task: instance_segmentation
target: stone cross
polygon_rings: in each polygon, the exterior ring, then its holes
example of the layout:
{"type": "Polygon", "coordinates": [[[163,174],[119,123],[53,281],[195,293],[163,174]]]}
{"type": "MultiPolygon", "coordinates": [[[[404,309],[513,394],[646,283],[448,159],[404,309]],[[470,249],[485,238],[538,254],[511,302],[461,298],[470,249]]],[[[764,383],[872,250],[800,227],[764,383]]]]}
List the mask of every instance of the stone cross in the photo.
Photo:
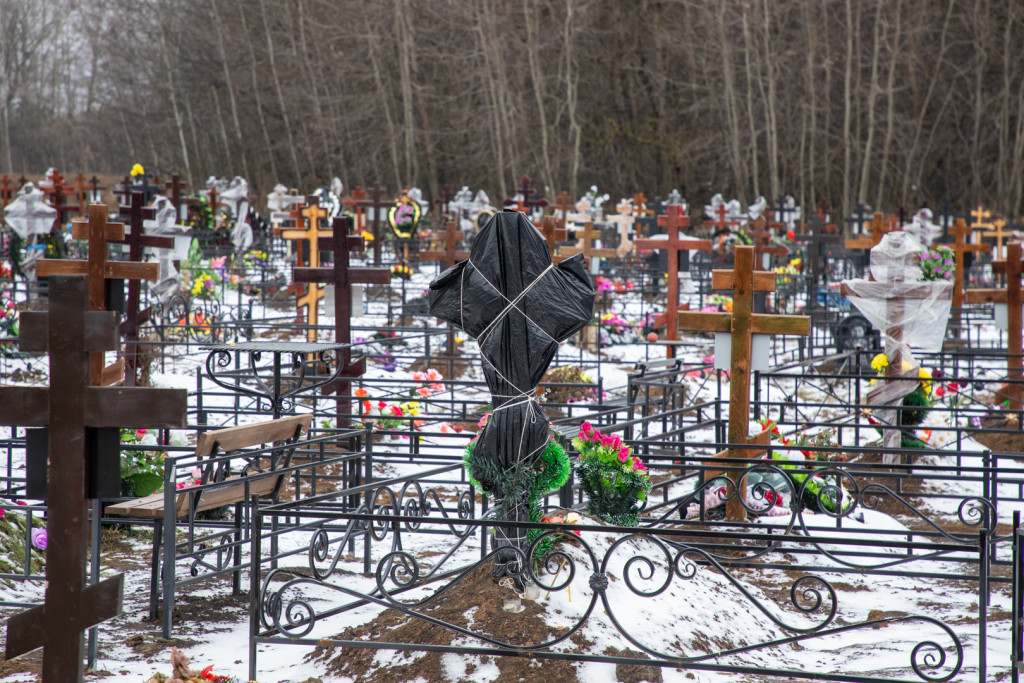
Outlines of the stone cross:
{"type": "MultiPolygon", "coordinates": [[[[774,291],[775,273],[754,270],[754,250],[753,246],[741,245],[734,248],[735,260],[734,270],[713,270],[712,277],[712,289],[733,289],[733,309],[731,313],[706,313],[681,311],[677,315],[680,329],[731,333],[730,388],[728,428],[728,440],[731,445],[748,444],[752,334],[786,334],[807,336],[810,330],[810,318],[805,316],[753,314],[753,293],[774,291]]],[[[743,507],[739,500],[740,492],[736,490],[736,497],[730,500],[727,506],[727,514],[730,519],[743,519],[743,507]]],[[[749,458],[752,454],[744,449],[732,448],[730,458],[749,458]]],[[[733,472],[731,478],[735,484],[738,480],[739,472],[733,472]]]]}
{"type": "Polygon", "coordinates": [[[116,314],[89,310],[89,285],[86,277],[58,275],[50,277],[50,311],[21,314],[21,350],[50,353],[50,387],[7,387],[0,389],[0,422],[7,425],[48,426],[48,548],[46,554],[46,587],[44,604],[16,614],[8,620],[5,656],[8,660],[43,646],[42,681],[81,682],[83,671],[83,630],[121,614],[122,574],[89,586],[84,585],[89,534],[87,500],[90,478],[103,489],[120,483],[118,449],[106,454],[106,468],[99,465],[100,454],[89,452],[90,430],[96,428],[116,430],[123,427],[176,428],[186,427],[187,391],[180,389],[89,387],[89,355],[117,348],[116,314]],[[114,482],[96,480],[107,472],[114,482]]]}
{"type": "Polygon", "coordinates": [[[458,222],[454,220],[445,221],[445,231],[441,234],[446,247],[442,250],[427,250],[419,253],[420,260],[439,261],[445,263],[445,269],[450,268],[457,261],[469,258],[469,252],[457,249],[458,242],[464,239],[464,233],[458,229],[458,222]]]}
{"type": "MultiPolygon", "coordinates": [[[[49,259],[39,259],[36,264],[36,271],[38,276],[65,275],[79,275],[84,274],[89,276],[89,308],[94,311],[104,311],[107,307],[107,280],[136,279],[156,280],[159,276],[159,264],[130,261],[108,261],[108,242],[124,240],[124,224],[108,221],[106,204],[91,204],[88,209],[88,219],[75,219],[72,223],[72,236],[76,239],[87,239],[89,243],[88,261],[49,259]]],[[[90,358],[90,380],[93,385],[106,385],[120,381],[124,373],[124,359],[104,368],[104,353],[93,353],[90,358]]]]}
{"type": "MultiPolygon", "coordinates": [[[[690,226],[690,218],[684,213],[682,205],[669,205],[666,215],[657,216],[658,224],[666,230],[668,240],[640,239],[634,242],[634,248],[641,250],[664,250],[667,255],[667,292],[666,311],[655,318],[654,323],[655,327],[666,326],[666,340],[674,342],[677,338],[676,322],[679,309],[678,277],[679,267],[679,255],[680,251],[700,250],[711,251],[711,240],[688,240],[680,239],[680,233],[690,226]]],[[[667,358],[675,358],[675,347],[670,343],[666,348],[667,358]]]]}
{"type": "Polygon", "coordinates": [[[1021,277],[1024,267],[1022,260],[1022,248],[1020,242],[1012,242],[1006,245],[1007,254],[1006,259],[992,262],[993,272],[1005,274],[1007,285],[1005,289],[997,290],[968,290],[965,294],[965,300],[969,303],[980,303],[989,302],[1007,304],[1008,360],[1008,379],[1012,382],[998,393],[1010,397],[1010,410],[1021,411],[1024,388],[1019,382],[1024,378],[1022,373],[1024,345],[1022,341],[1022,294],[1021,277]]]}
{"type": "MultiPolygon", "coordinates": [[[[307,197],[307,204],[297,211],[305,225],[304,229],[299,223],[295,229],[285,229],[281,231],[282,239],[299,241],[305,244],[308,258],[298,260],[299,265],[307,265],[312,269],[320,268],[319,249],[320,238],[331,234],[321,228],[328,215],[328,211],[319,205],[319,196],[313,195],[307,197]]],[[[308,343],[316,342],[319,302],[325,296],[322,289],[315,281],[310,281],[305,290],[296,300],[299,318],[305,318],[308,326],[306,333],[308,343]]]]}
{"type": "Polygon", "coordinates": [[[381,262],[381,254],[382,242],[381,227],[386,210],[392,206],[392,202],[385,198],[386,192],[386,187],[375,181],[371,189],[369,198],[365,198],[365,192],[358,187],[353,193],[353,198],[342,202],[347,205],[356,207],[358,211],[364,208],[373,209],[373,214],[370,231],[373,236],[373,262],[375,266],[379,266],[381,262]],[[358,198],[356,193],[362,193],[358,198]]]}
{"type": "MultiPolygon", "coordinates": [[[[387,267],[375,268],[353,268],[349,265],[351,251],[363,251],[365,242],[362,236],[349,234],[351,220],[346,216],[338,216],[332,220],[332,233],[319,236],[317,247],[320,251],[333,251],[333,267],[297,267],[293,269],[293,281],[310,283],[310,289],[318,289],[318,283],[334,284],[335,289],[334,304],[335,342],[341,344],[351,344],[351,284],[387,284],[390,280],[390,271],[387,267]]],[[[365,358],[361,357],[353,363],[350,348],[340,350],[339,362],[342,366],[338,380],[322,388],[323,393],[337,392],[340,398],[338,406],[338,425],[342,424],[343,414],[349,414],[350,387],[352,379],[361,376],[365,370],[365,358]]]]}

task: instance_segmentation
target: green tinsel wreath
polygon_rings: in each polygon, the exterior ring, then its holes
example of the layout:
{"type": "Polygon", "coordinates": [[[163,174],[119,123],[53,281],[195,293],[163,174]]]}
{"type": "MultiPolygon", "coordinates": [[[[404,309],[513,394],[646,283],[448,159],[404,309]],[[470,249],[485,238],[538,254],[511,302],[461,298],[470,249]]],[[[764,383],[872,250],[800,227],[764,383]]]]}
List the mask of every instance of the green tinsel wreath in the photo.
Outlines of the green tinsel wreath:
{"type": "MultiPolygon", "coordinates": [[[[525,496],[529,511],[530,522],[541,522],[541,499],[565,485],[572,472],[572,463],[562,446],[550,437],[541,456],[531,464],[520,462],[512,470],[504,471],[493,462],[482,458],[474,458],[475,439],[466,446],[463,456],[464,467],[471,484],[487,495],[495,495],[482,485],[477,476],[495,483],[493,488],[502,492],[504,496],[495,503],[498,509],[513,506],[525,496]]],[[[543,558],[550,549],[555,539],[550,536],[539,544],[534,558],[543,558]]],[[[538,529],[529,529],[527,537],[530,544],[545,531],[538,529]]],[[[507,509],[498,511],[499,516],[512,510],[507,509]]]]}

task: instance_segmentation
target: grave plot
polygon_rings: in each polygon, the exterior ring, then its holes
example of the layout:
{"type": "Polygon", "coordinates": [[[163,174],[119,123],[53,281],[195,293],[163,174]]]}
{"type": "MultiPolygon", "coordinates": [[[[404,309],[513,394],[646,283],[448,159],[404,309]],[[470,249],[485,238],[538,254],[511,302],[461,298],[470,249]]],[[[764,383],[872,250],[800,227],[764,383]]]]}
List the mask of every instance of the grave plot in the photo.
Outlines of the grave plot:
{"type": "MultiPolygon", "coordinates": [[[[119,677],[170,672],[170,634],[195,667],[255,680],[373,680],[420,675],[432,681],[531,675],[540,664],[566,681],[608,676],[653,680],[829,677],[839,680],[974,680],[999,677],[1008,668],[1013,601],[1011,531],[1024,483],[1012,391],[1019,374],[992,323],[977,315],[984,344],[913,353],[918,364],[893,376],[872,348],[835,350],[827,322],[819,345],[782,337],[744,347],[744,328],[768,332],[774,315],[756,312],[751,295],[786,274],[747,270],[754,247],[734,249],[732,274],[697,269],[676,278],[678,303],[672,359],[663,345],[647,342],[646,316],[667,310],[644,286],[640,254],[605,256],[592,279],[595,335],[571,333],[546,366],[508,392],[484,371],[487,333],[450,328],[409,306],[456,259],[458,235],[449,226],[439,264],[408,259],[409,277],[368,283],[362,298],[352,293],[360,270],[392,270],[399,253],[383,238],[379,269],[355,225],[340,219],[317,249],[320,269],[292,272],[278,237],[249,274],[334,282],[334,303],[298,320],[294,297],[281,307],[232,281],[230,258],[210,292],[222,312],[217,336],[199,336],[153,315],[139,331],[163,329],[160,359],[150,367],[153,386],[188,388],[190,446],[140,442],[136,432],[121,444],[121,460],[161,451],[160,521],[102,514],[102,523],[133,526],[105,531],[96,566],[126,570],[125,614],[98,627],[95,663],[119,677]],[[512,507],[465,461],[501,427],[507,410],[523,411],[550,427],[537,442],[547,479],[531,477],[525,497],[512,507]],[[281,445],[255,451],[256,477],[242,485],[215,473],[234,456],[230,445],[211,454],[199,447],[204,435],[294,416],[309,420],[309,432],[282,470],[270,466],[281,445]],[[734,342],[727,358],[711,334],[685,328],[708,305],[712,331],[727,331],[734,342]],[[911,383],[909,394],[878,403],[873,394],[895,381],[911,383]],[[250,503],[255,487],[266,480],[281,494],[250,503]],[[209,518],[206,506],[219,508],[230,491],[229,509],[209,518]],[[576,466],[568,481],[556,476],[567,462],[576,466]],[[886,448],[889,432],[902,442],[886,448]]],[[[24,604],[41,599],[39,552],[27,527],[51,523],[49,508],[3,503],[27,562],[2,575],[5,602],[24,604]]],[[[6,438],[5,501],[25,500],[23,432],[6,438]]],[[[840,278],[832,269],[787,295],[796,314],[840,278]]],[[[991,309],[964,296],[970,314],[991,309]]],[[[538,246],[548,255],[553,244],[537,233],[538,246]]],[[[27,372],[32,358],[11,360],[27,372]]]]}

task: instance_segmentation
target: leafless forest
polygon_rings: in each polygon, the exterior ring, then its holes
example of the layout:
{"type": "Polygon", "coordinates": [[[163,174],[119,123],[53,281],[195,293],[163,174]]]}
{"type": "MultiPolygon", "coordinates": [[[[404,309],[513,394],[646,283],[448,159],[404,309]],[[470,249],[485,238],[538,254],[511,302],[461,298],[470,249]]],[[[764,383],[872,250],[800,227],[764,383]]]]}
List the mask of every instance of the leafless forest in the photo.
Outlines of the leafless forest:
{"type": "Polygon", "coordinates": [[[39,173],[52,165],[68,171],[125,173],[136,160],[161,175],[180,171],[194,186],[210,175],[244,175],[260,193],[278,182],[308,190],[338,175],[348,187],[380,180],[391,188],[418,184],[432,197],[443,184],[482,187],[497,198],[505,197],[525,172],[541,187],[577,194],[594,183],[617,198],[639,190],[664,196],[674,186],[696,204],[716,190],[742,199],[791,193],[804,203],[824,199],[849,211],[858,201],[889,209],[949,198],[962,208],[981,201],[1010,214],[1020,213],[1024,180],[1024,2],[1011,0],[198,0],[0,0],[0,171],[39,173]]]}

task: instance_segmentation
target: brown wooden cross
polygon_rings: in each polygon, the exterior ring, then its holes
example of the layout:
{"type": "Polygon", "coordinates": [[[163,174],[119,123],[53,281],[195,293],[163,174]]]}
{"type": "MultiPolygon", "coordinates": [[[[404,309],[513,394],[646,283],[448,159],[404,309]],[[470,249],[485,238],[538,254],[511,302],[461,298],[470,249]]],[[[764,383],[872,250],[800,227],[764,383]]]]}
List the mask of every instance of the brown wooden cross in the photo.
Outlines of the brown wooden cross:
{"type": "MultiPolygon", "coordinates": [[[[557,227],[564,232],[566,228],[568,213],[575,210],[575,208],[571,198],[566,191],[562,191],[556,198],[556,202],[554,206],[554,214],[557,218],[557,227]]],[[[565,239],[564,236],[558,239],[565,239]]]]}
{"type": "Polygon", "coordinates": [[[531,187],[529,176],[523,175],[521,182],[521,186],[514,194],[521,194],[521,199],[506,198],[504,201],[506,208],[515,204],[515,210],[526,213],[530,213],[531,209],[535,207],[546,207],[549,203],[546,199],[542,198],[533,199],[530,197],[538,192],[531,187]]]}
{"type": "MultiPolygon", "coordinates": [[[[351,251],[361,251],[366,247],[362,236],[349,234],[350,226],[350,217],[338,216],[332,220],[332,233],[319,236],[318,250],[333,252],[333,267],[311,268],[297,267],[293,269],[293,281],[310,283],[310,289],[318,288],[317,283],[329,283],[335,286],[334,306],[335,330],[335,341],[340,344],[351,344],[351,284],[387,284],[390,280],[390,271],[387,267],[375,268],[351,268],[349,256],[351,251]]],[[[341,416],[349,414],[351,380],[362,375],[365,370],[365,358],[361,357],[353,363],[350,349],[346,348],[340,352],[339,363],[344,363],[338,380],[322,388],[324,394],[337,392],[339,396],[338,413],[338,424],[347,423],[347,419],[341,416]]]]}
{"type": "MultiPolygon", "coordinates": [[[[156,280],[159,276],[159,264],[128,261],[108,261],[108,242],[124,240],[124,224],[116,222],[108,222],[106,204],[91,204],[88,210],[88,219],[75,219],[72,223],[72,236],[76,239],[87,239],[89,244],[88,261],[49,259],[39,259],[36,263],[37,274],[42,277],[54,275],[79,275],[84,274],[89,276],[89,306],[92,311],[106,311],[107,280],[136,279],[156,280]]],[[[107,385],[121,381],[124,374],[124,358],[104,369],[104,354],[95,352],[90,359],[90,382],[95,385],[107,385]]]]}
{"type": "Polygon", "coordinates": [[[11,179],[5,174],[0,180],[0,211],[4,208],[18,192],[18,189],[11,183],[11,179]]]}
{"type": "MultiPolygon", "coordinates": [[[[142,260],[144,247],[172,249],[174,245],[174,238],[144,234],[143,221],[155,219],[155,209],[144,207],[144,194],[140,191],[131,191],[131,205],[119,207],[119,215],[128,219],[129,234],[123,239],[110,241],[129,244],[129,261],[138,262],[142,260]]],[[[131,278],[128,283],[128,297],[125,307],[125,318],[121,325],[121,331],[124,338],[125,384],[135,387],[139,362],[138,337],[139,328],[150,318],[151,308],[140,311],[140,280],[131,278]]]]}
{"type": "Polygon", "coordinates": [[[632,199],[633,213],[636,219],[634,223],[636,236],[638,239],[642,238],[642,228],[643,224],[640,219],[649,215],[654,215],[654,210],[647,207],[648,200],[642,192],[637,192],[632,199]]]}
{"type": "Polygon", "coordinates": [[[970,211],[970,215],[974,220],[969,226],[972,230],[985,229],[989,229],[993,227],[991,222],[989,220],[991,217],[991,211],[987,210],[981,204],[978,207],[970,211]]]}
{"type": "Polygon", "coordinates": [[[1010,401],[1010,410],[1021,411],[1024,397],[1024,387],[1019,382],[1024,379],[1022,354],[1024,347],[1022,340],[1022,295],[1021,276],[1024,269],[1022,261],[1022,248],[1020,242],[1011,242],[1006,245],[1007,254],[1006,259],[992,262],[992,271],[1006,275],[1007,285],[1005,289],[993,290],[966,290],[964,299],[969,303],[999,303],[1007,305],[1008,361],[1008,378],[1012,382],[999,391],[1000,395],[1008,397],[1010,401]]]}
{"type": "Polygon", "coordinates": [[[352,191],[350,197],[342,198],[342,204],[353,208],[356,220],[354,233],[358,234],[365,229],[362,204],[360,202],[365,198],[366,194],[365,190],[360,186],[356,186],[352,191]]]}
{"type": "MultiPolygon", "coordinates": [[[[634,241],[634,248],[640,250],[664,250],[667,255],[667,292],[666,311],[654,318],[654,327],[666,326],[666,340],[674,341],[678,338],[676,321],[678,317],[679,306],[678,297],[678,277],[679,255],[680,251],[700,250],[711,251],[711,240],[688,240],[680,239],[680,234],[690,226],[690,219],[684,212],[683,205],[668,205],[666,214],[657,217],[658,224],[666,230],[667,240],[645,238],[634,241]]],[[[675,357],[675,347],[669,343],[666,347],[667,358],[675,357]]]]}
{"type": "Polygon", "coordinates": [[[81,172],[76,175],[75,182],[74,191],[78,207],[83,207],[91,203],[90,199],[91,195],[90,190],[91,189],[86,178],[81,172]]]}
{"type": "Polygon", "coordinates": [[[115,196],[119,197],[119,204],[128,204],[131,190],[132,181],[130,176],[125,175],[120,186],[117,186],[112,192],[115,196]]]}
{"type": "Polygon", "coordinates": [[[186,217],[182,210],[182,206],[199,205],[200,199],[193,197],[186,197],[182,195],[182,191],[186,188],[186,184],[181,179],[179,174],[172,174],[171,180],[164,183],[168,198],[176,209],[175,222],[183,221],[186,217]]]}
{"type": "Polygon", "coordinates": [[[884,216],[881,212],[874,212],[869,235],[865,233],[855,239],[847,239],[845,243],[846,250],[869,250],[878,244],[881,240],[882,236],[890,231],[884,216]]]}
{"type": "Polygon", "coordinates": [[[456,249],[458,242],[464,239],[464,233],[458,229],[458,221],[450,220],[445,223],[446,230],[442,233],[445,246],[444,250],[427,250],[419,253],[419,259],[429,261],[439,261],[444,263],[446,269],[451,267],[458,261],[468,259],[470,255],[468,251],[456,249]]]}
{"type": "Polygon", "coordinates": [[[964,255],[968,252],[986,251],[987,245],[981,243],[971,244],[967,242],[973,232],[966,224],[965,220],[958,217],[949,232],[956,238],[953,247],[955,259],[954,284],[952,306],[958,312],[962,308],[964,297],[964,255]]]}
{"type": "Polygon", "coordinates": [[[1007,222],[1002,216],[992,221],[992,229],[981,232],[982,237],[994,238],[996,241],[996,247],[995,258],[999,259],[1003,258],[1003,251],[1004,241],[1013,237],[1013,233],[1005,230],[1007,222]]]}
{"type": "Polygon", "coordinates": [[[732,228],[740,224],[740,220],[726,220],[729,213],[728,207],[724,201],[715,209],[716,219],[705,220],[703,224],[711,229],[711,235],[721,232],[718,239],[718,243],[719,253],[721,253],[725,239],[732,230],[732,228]]]}
{"type": "MultiPolygon", "coordinates": [[[[315,269],[320,267],[319,250],[318,246],[322,236],[329,236],[330,232],[320,229],[329,214],[327,210],[319,205],[319,196],[313,195],[307,197],[307,204],[296,211],[300,218],[295,228],[281,230],[282,239],[298,241],[306,245],[307,259],[299,259],[298,264],[315,269]]],[[[316,341],[316,327],[318,323],[319,301],[325,297],[321,286],[311,281],[296,300],[298,317],[305,318],[308,326],[306,333],[307,341],[312,342],[316,341]]]]}
{"type": "Polygon", "coordinates": [[[568,232],[564,225],[564,218],[561,222],[555,215],[547,215],[542,218],[542,224],[540,230],[547,242],[552,262],[556,264],[565,259],[557,254],[558,242],[566,241],[568,232]]]}
{"type": "MultiPolygon", "coordinates": [[[[373,218],[371,222],[370,231],[373,236],[373,262],[375,266],[379,266],[381,262],[382,234],[381,227],[386,218],[386,210],[392,206],[393,202],[385,198],[387,188],[375,180],[368,199],[364,197],[356,198],[346,201],[344,204],[357,207],[357,212],[361,208],[373,209],[373,218]]],[[[353,198],[361,190],[358,186],[353,194],[353,198]]]]}
{"type": "Polygon", "coordinates": [[[67,204],[67,198],[71,196],[75,195],[75,187],[66,185],[65,180],[61,174],[55,169],[51,177],[52,182],[51,186],[42,188],[50,200],[52,205],[57,211],[56,225],[63,228],[66,214],[78,214],[81,209],[81,205],[71,204],[67,204]]]}
{"type": "Polygon", "coordinates": [[[44,604],[14,615],[8,620],[5,658],[11,659],[43,646],[42,681],[82,682],[83,668],[83,630],[121,614],[123,574],[86,587],[85,580],[89,532],[87,502],[90,480],[100,489],[120,488],[118,449],[91,454],[87,445],[95,428],[117,430],[123,427],[181,428],[186,426],[187,391],[180,389],[89,387],[89,355],[116,348],[117,341],[115,313],[89,311],[89,285],[85,277],[56,275],[51,277],[49,312],[21,313],[21,350],[50,353],[50,387],[7,387],[0,389],[0,422],[7,425],[48,426],[47,508],[48,546],[46,553],[46,587],[44,604]]]}
{"type": "MultiPolygon", "coordinates": [[[[712,275],[712,289],[733,289],[733,309],[731,313],[706,313],[681,311],[677,314],[679,329],[731,333],[731,340],[729,416],[728,421],[728,442],[737,445],[748,443],[752,335],[757,334],[786,334],[807,336],[810,330],[810,317],[804,316],[753,314],[753,293],[758,292],[769,292],[775,289],[775,273],[754,270],[754,247],[743,244],[734,248],[734,270],[713,270],[712,275]]],[[[727,515],[731,519],[743,519],[743,508],[738,495],[727,504],[727,515]]],[[[732,448],[730,458],[749,458],[752,454],[744,449],[732,448]]],[[[739,472],[732,472],[730,479],[737,483],[739,472]]]]}
{"type": "Polygon", "coordinates": [[[558,255],[564,259],[582,253],[592,273],[596,272],[599,258],[614,258],[616,254],[616,249],[601,248],[595,247],[595,242],[600,239],[601,233],[595,229],[591,221],[586,221],[580,234],[581,242],[578,246],[559,246],[558,255]]]}
{"type": "Polygon", "coordinates": [[[770,222],[766,208],[752,223],[753,229],[750,234],[755,252],[755,269],[760,270],[770,270],[770,258],[765,258],[772,255],[781,256],[788,253],[788,249],[783,245],[774,243],[772,227],[776,225],[785,225],[783,224],[770,222]]]}

